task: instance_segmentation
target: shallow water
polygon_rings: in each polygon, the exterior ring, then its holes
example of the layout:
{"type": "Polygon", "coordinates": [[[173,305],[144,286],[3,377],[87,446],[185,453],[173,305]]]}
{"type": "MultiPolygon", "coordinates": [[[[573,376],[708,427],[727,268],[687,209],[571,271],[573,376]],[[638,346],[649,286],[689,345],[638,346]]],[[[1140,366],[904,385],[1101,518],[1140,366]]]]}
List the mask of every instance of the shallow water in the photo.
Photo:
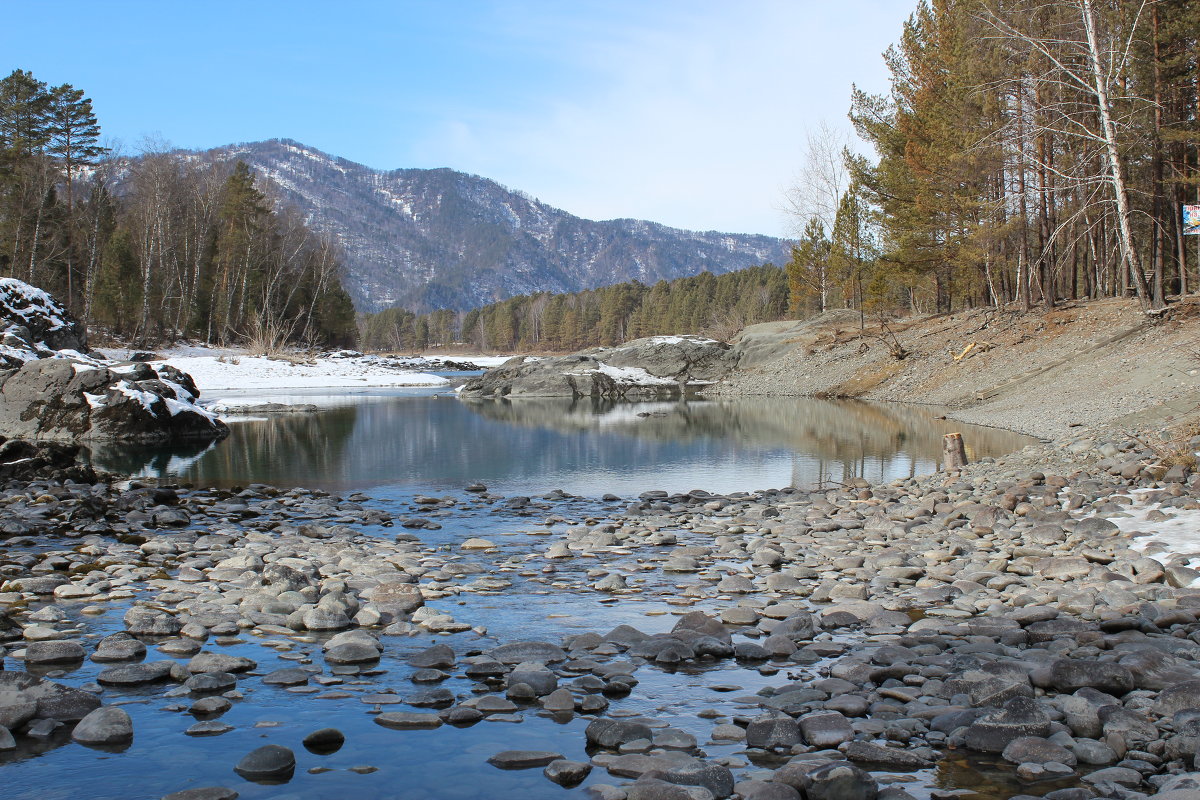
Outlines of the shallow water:
{"type": "MultiPolygon", "coordinates": [[[[943,432],[962,429],[973,458],[1006,452],[1030,441],[1010,433],[935,420],[928,408],[789,399],[630,404],[557,401],[466,404],[451,396],[411,391],[344,396],[325,411],[237,423],[229,439],[210,448],[95,451],[97,466],[204,485],[243,485],[254,482],[366,493],[368,506],[433,518],[443,529],[417,532],[424,544],[449,551],[451,558],[487,566],[487,573],[462,577],[461,585],[483,576],[511,579],[513,586],[498,591],[461,593],[428,603],[486,631],[384,638],[386,651],[377,669],[330,688],[353,696],[330,700],[265,685],[257,676],[275,669],[312,663],[328,674],[317,638],[242,635],[238,640],[209,640],[204,649],[252,657],[259,668],[238,682],[245,697],[218,719],[235,729],[216,737],[187,737],[191,714],[164,709],[196,698],[163,696],[174,684],[104,692],[105,703],[123,704],[134,720],[135,741],[125,753],[93,750],[60,738],[38,752],[0,754],[9,798],[153,798],[188,787],[214,785],[234,786],[243,798],[557,798],[582,796],[591,783],[624,783],[597,767],[580,787],[564,789],[548,781],[539,770],[500,771],[485,762],[502,749],[546,749],[585,762],[584,717],[563,721],[524,708],[520,722],[484,721],[468,728],[398,731],[373,724],[374,712],[429,709],[363,703],[361,695],[394,692],[399,700],[427,687],[411,683],[405,657],[441,640],[463,655],[517,639],[561,640],[566,635],[629,624],[649,633],[670,630],[678,613],[730,605],[729,599],[684,605],[679,597],[701,577],[637,570],[638,555],[570,559],[543,575],[540,553],[570,524],[617,513],[624,505],[598,500],[605,492],[630,497],[648,489],[733,491],[845,481],[860,474],[876,482],[934,470],[943,432]],[[286,785],[260,785],[241,779],[232,769],[242,755],[263,744],[281,744],[295,750],[298,770],[286,785]],[[460,488],[477,479],[499,493],[536,495],[556,487],[581,497],[516,514],[478,503],[460,488]],[[589,567],[618,567],[640,591],[617,600],[590,589],[589,567]],[[300,743],[308,732],[331,725],[346,733],[347,744],[331,756],[308,753],[300,743]],[[411,501],[420,493],[453,494],[460,506],[429,513],[411,501]],[[502,555],[460,553],[456,544],[473,535],[497,541],[502,555]]],[[[748,695],[816,671],[790,662],[758,668],[727,660],[673,671],[642,665],[632,695],[611,701],[609,713],[643,714],[694,734],[708,758],[740,758],[739,780],[755,770],[737,743],[707,743],[714,722],[697,715],[710,708],[728,717],[760,714],[748,695]]],[[[974,788],[977,800],[1004,800],[1020,789],[949,758],[941,767],[897,778],[919,799],[935,788],[974,788]]],[[[82,617],[77,606],[62,603],[91,641],[121,629],[126,603],[115,603],[100,617],[82,617]]],[[[88,662],[56,679],[77,686],[92,681],[104,666],[88,662]]],[[[465,698],[482,688],[458,673],[440,685],[465,698]]],[[[367,527],[363,533],[389,538],[396,529],[367,527]]],[[[704,537],[680,531],[681,544],[704,537]]],[[[146,660],[167,658],[151,647],[146,660]]]]}
{"type": "Polygon", "coordinates": [[[681,493],[698,488],[718,493],[846,482],[858,476],[877,483],[937,470],[943,433],[962,430],[970,459],[1010,452],[1034,440],[1008,431],[939,420],[931,407],[800,398],[753,398],[624,404],[594,399],[531,398],[514,401],[459,401],[454,395],[430,390],[384,391],[347,396],[289,395],[287,401],[322,403],[323,411],[236,422],[228,439],[213,445],[167,448],[94,448],[93,460],[100,468],[210,486],[244,485],[253,482],[341,491],[380,490],[398,497],[413,491],[451,491],[477,480],[504,494],[540,494],[557,487],[577,496],[636,495],[651,488],[681,493]]]}

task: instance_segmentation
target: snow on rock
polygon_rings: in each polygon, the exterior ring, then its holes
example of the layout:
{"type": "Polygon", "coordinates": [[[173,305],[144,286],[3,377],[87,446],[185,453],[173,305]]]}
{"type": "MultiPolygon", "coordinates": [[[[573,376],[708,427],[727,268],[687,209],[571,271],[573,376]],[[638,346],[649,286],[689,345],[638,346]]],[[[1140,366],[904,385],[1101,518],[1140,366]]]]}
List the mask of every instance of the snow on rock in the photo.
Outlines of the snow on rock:
{"type": "Polygon", "coordinates": [[[727,344],[694,336],[640,338],[617,347],[595,348],[572,355],[538,360],[515,358],[466,383],[459,395],[465,398],[493,398],[539,396],[650,398],[667,398],[676,397],[715,381],[732,369],[734,362],[727,344]]]}
{"type": "Polygon", "coordinates": [[[0,436],[31,439],[159,442],[183,439],[218,439],[226,435],[229,429],[212,414],[197,406],[199,394],[191,377],[168,365],[153,368],[143,363],[120,367],[88,353],[85,329],[49,293],[15,279],[0,279],[0,436]]]}
{"type": "Polygon", "coordinates": [[[0,278],[0,368],[15,369],[28,362],[42,358],[74,358],[86,361],[90,358],[83,353],[87,352],[85,327],[73,318],[66,309],[45,291],[13,278],[0,278]]]}
{"type": "MultiPolygon", "coordinates": [[[[1165,566],[1176,564],[1193,569],[1200,569],[1200,511],[1175,508],[1162,508],[1158,503],[1145,503],[1144,493],[1135,490],[1132,494],[1138,502],[1126,508],[1127,517],[1114,517],[1110,519],[1123,532],[1134,537],[1130,546],[1165,566]]],[[[1190,588],[1200,588],[1200,578],[1191,582],[1190,588]]]]}
{"type": "Polygon", "coordinates": [[[0,434],[14,438],[92,441],[161,442],[185,440],[209,440],[223,438],[229,431],[225,424],[195,403],[199,394],[189,376],[168,365],[137,364],[131,369],[119,373],[102,366],[80,369],[80,364],[59,357],[30,361],[6,378],[0,388],[0,434]]]}

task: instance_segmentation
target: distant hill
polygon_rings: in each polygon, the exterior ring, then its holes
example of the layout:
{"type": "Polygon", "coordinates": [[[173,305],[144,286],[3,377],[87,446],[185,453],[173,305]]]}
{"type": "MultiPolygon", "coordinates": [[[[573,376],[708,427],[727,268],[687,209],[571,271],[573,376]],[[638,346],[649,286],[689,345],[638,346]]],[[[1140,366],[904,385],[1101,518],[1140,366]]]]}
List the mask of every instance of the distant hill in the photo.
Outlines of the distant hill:
{"type": "Polygon", "coordinates": [[[345,252],[347,290],[360,311],[378,311],[396,304],[420,312],[438,308],[469,309],[512,296],[542,291],[572,292],[635,279],[649,284],[706,271],[721,273],[770,262],[781,265],[790,257],[790,243],[770,236],[685,231],[641,220],[592,221],[577,217],[487,179],[447,169],[374,170],[287,139],[220,147],[200,155],[221,160],[241,159],[277,188],[282,202],[302,210],[312,227],[336,238],[345,252]]]}

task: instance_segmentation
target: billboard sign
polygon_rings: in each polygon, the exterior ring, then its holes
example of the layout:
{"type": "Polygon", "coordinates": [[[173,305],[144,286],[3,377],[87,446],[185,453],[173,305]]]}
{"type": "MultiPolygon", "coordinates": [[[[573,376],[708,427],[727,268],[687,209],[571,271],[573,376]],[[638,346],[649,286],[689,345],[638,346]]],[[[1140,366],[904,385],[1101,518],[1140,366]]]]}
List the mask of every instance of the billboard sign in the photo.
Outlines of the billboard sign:
{"type": "Polygon", "coordinates": [[[1183,234],[1188,235],[1200,235],[1200,204],[1189,205],[1185,204],[1182,208],[1183,234]]]}

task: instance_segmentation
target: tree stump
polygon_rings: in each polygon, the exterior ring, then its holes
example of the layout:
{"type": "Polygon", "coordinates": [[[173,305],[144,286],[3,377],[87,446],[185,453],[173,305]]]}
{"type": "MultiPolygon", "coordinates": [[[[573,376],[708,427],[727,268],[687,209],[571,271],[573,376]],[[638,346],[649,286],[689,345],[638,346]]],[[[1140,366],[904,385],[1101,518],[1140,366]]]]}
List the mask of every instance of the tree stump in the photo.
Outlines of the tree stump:
{"type": "Polygon", "coordinates": [[[964,444],[961,433],[950,433],[943,436],[943,450],[945,469],[951,471],[960,469],[968,463],[964,444]]]}

